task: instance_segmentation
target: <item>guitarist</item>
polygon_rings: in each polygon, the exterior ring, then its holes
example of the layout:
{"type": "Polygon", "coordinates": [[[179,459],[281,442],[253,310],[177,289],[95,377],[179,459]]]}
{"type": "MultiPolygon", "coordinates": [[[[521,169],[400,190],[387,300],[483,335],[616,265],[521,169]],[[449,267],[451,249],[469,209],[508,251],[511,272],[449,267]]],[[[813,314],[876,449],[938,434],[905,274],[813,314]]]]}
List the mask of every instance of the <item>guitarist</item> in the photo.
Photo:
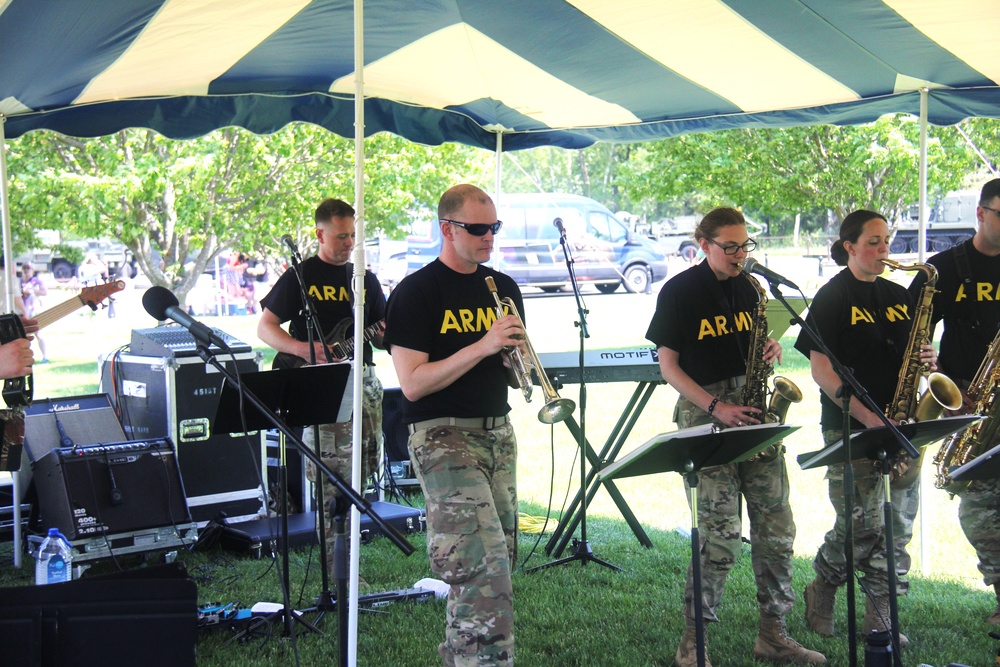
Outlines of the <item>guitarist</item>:
{"type": "MultiPolygon", "coordinates": [[[[355,245],[355,210],[340,199],[326,199],[315,211],[315,233],[318,244],[317,254],[302,261],[300,270],[320,328],[326,338],[334,361],[342,361],[342,340],[329,340],[330,334],[345,330],[345,340],[352,337],[354,296],[351,289],[353,266],[348,260],[355,245]]],[[[311,358],[297,277],[295,271],[286,271],[260,303],[262,310],[257,332],[260,339],[279,352],[275,359],[275,367],[294,367],[309,362],[311,358]],[[286,322],[290,323],[287,333],[281,326],[286,322]]],[[[367,480],[378,468],[382,438],[382,386],[376,375],[372,355],[372,345],[382,348],[382,329],[376,325],[385,318],[386,301],[376,275],[368,271],[365,275],[364,327],[372,332],[361,346],[364,365],[362,419],[362,480],[367,480]]],[[[324,424],[320,426],[321,457],[328,466],[346,480],[351,480],[352,444],[352,422],[324,424]]],[[[329,511],[330,501],[336,494],[335,485],[325,484],[326,500],[324,504],[328,569],[333,580],[333,521],[329,511]]],[[[321,364],[327,360],[323,342],[317,339],[314,343],[316,361],[321,364]]],[[[314,429],[306,428],[303,434],[304,444],[314,448],[314,429]]],[[[307,463],[307,477],[314,482],[316,473],[313,464],[307,463]]],[[[337,406],[331,405],[331,414],[335,420],[337,406]]]]}

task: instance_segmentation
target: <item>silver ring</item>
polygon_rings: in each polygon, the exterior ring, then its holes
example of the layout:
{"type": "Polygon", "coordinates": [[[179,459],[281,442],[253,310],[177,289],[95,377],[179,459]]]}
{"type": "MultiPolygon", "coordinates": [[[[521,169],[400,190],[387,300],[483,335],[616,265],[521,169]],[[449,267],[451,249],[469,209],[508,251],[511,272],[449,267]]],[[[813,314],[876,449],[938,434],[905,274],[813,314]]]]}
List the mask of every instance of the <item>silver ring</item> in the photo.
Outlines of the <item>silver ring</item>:
{"type": "Polygon", "coordinates": [[[737,426],[743,426],[743,422],[742,421],[738,421],[737,424],[737,426]]]}

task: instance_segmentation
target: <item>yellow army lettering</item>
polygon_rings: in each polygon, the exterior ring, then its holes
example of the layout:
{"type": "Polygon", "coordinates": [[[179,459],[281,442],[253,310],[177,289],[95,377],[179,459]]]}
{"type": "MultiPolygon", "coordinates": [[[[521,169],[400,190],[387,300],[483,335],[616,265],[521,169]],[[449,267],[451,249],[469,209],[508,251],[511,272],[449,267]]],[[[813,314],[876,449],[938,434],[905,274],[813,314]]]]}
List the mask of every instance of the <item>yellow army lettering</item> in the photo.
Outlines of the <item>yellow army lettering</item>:
{"type": "Polygon", "coordinates": [[[851,325],[856,325],[859,321],[873,324],[875,320],[871,313],[866,309],[860,308],[856,306],[852,306],[851,325]]]}
{"type": "Polygon", "coordinates": [[[486,308],[478,308],[475,312],[469,309],[447,310],[443,313],[441,329],[439,333],[443,334],[449,331],[460,333],[487,331],[497,319],[494,309],[486,308]]]}
{"type": "Polygon", "coordinates": [[[886,308],[886,317],[887,321],[892,322],[909,320],[910,318],[908,314],[908,306],[905,304],[898,304],[886,308]]]}
{"type": "MultiPolygon", "coordinates": [[[[727,325],[727,321],[725,316],[716,316],[714,320],[708,318],[701,320],[698,336],[698,340],[702,340],[706,337],[716,337],[732,333],[727,325]]],[[[752,325],[752,319],[749,312],[744,311],[736,313],[734,319],[736,332],[751,330],[752,325]]]]}
{"type": "Polygon", "coordinates": [[[309,286],[309,294],[318,300],[325,301],[350,301],[350,296],[346,287],[337,287],[329,285],[320,286],[314,285],[309,286]]]}

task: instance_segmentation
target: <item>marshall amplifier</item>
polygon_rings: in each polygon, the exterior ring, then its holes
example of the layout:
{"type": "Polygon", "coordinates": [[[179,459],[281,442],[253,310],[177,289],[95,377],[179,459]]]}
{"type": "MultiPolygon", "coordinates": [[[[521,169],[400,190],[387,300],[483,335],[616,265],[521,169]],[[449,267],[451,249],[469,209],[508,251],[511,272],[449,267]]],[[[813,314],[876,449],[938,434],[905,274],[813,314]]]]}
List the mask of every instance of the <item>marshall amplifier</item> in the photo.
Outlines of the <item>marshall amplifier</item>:
{"type": "MultiPolygon", "coordinates": [[[[198,357],[151,357],[128,354],[117,354],[102,360],[102,390],[108,393],[118,408],[126,436],[131,439],[154,438],[171,438],[176,448],[176,455],[192,519],[202,526],[222,512],[232,521],[249,520],[266,516],[266,504],[262,480],[266,480],[265,435],[261,430],[246,436],[213,435],[212,428],[225,377],[198,357]]],[[[217,356],[230,372],[257,373],[262,365],[260,353],[235,353],[235,361],[227,355],[217,356]]]]}
{"type": "Polygon", "coordinates": [[[108,534],[187,524],[191,521],[174,452],[169,440],[133,441],[83,447],[55,448],[34,465],[34,480],[36,485],[42,526],[57,527],[71,541],[108,534]]]}

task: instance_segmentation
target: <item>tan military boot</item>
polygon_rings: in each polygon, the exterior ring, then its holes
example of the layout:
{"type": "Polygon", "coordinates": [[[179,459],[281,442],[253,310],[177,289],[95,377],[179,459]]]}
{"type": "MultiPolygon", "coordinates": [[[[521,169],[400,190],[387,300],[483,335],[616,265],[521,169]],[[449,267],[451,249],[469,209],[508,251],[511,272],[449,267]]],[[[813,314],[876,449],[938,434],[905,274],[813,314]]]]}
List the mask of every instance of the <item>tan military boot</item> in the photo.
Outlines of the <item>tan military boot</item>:
{"type": "Polygon", "coordinates": [[[818,576],[804,589],[804,597],[806,609],[806,621],[809,628],[821,636],[832,637],[834,633],[834,609],[838,587],[828,583],[818,576]]]}
{"type": "MultiPolygon", "coordinates": [[[[677,667],[697,667],[698,664],[697,659],[696,628],[694,619],[685,618],[685,629],[676,653],[674,662],[677,667]]],[[[707,623],[705,623],[705,667],[711,667],[708,657],[707,650],[707,623]]]]}
{"type": "MultiPolygon", "coordinates": [[[[863,623],[862,636],[867,637],[873,630],[890,632],[890,613],[888,597],[874,597],[868,596],[866,600],[865,614],[863,623]]],[[[908,638],[900,631],[899,637],[900,649],[905,648],[909,642],[908,638]]]]}
{"type": "Polygon", "coordinates": [[[823,654],[807,649],[787,635],[784,619],[766,619],[762,617],[760,621],[760,630],[753,650],[754,658],[778,664],[823,664],[828,662],[823,654]]]}
{"type": "Polygon", "coordinates": [[[987,623],[991,625],[1000,625],[1000,584],[995,584],[994,588],[997,600],[997,606],[992,614],[987,619],[987,623]]]}

